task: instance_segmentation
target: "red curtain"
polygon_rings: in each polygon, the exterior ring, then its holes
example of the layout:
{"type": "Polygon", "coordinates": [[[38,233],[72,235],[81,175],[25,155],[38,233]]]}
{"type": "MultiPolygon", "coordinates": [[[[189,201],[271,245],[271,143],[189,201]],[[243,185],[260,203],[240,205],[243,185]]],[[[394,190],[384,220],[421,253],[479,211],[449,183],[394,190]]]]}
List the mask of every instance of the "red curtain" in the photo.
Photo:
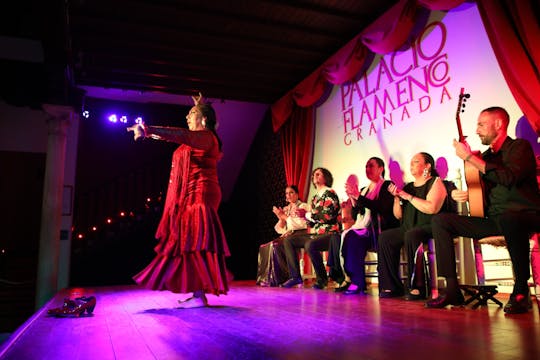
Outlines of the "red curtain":
{"type": "Polygon", "coordinates": [[[478,7],[491,44],[502,72],[517,103],[538,135],[540,136],[540,5],[537,1],[535,9],[532,1],[501,0],[497,1],[487,0],[477,0],[478,7]]]}
{"type": "MultiPolygon", "coordinates": [[[[396,50],[404,44],[413,28],[418,8],[422,6],[430,10],[449,10],[461,4],[466,0],[402,0],[354,38],[309,76],[279,100],[271,106],[273,127],[276,132],[288,121],[287,129],[282,132],[286,176],[289,183],[303,184],[303,178],[308,183],[311,160],[305,161],[307,153],[311,157],[313,145],[314,110],[312,108],[322,95],[328,83],[338,85],[350,80],[360,71],[366,60],[369,51],[379,54],[385,54],[396,50]],[[304,138],[310,134],[311,139],[296,143],[295,149],[289,147],[295,139],[304,138]],[[300,164],[305,173],[294,167],[300,164]],[[305,132],[308,126],[311,132],[305,132]]],[[[503,74],[516,101],[536,132],[540,135],[540,50],[539,7],[534,8],[533,1],[494,0],[477,0],[482,19],[503,74]]],[[[301,194],[303,190],[299,187],[301,194]]]]}
{"type": "Polygon", "coordinates": [[[313,107],[302,108],[300,107],[295,107],[290,119],[282,128],[281,139],[287,185],[298,185],[300,198],[306,202],[309,191],[310,181],[309,175],[311,170],[314,136],[314,112],[313,107]]]}

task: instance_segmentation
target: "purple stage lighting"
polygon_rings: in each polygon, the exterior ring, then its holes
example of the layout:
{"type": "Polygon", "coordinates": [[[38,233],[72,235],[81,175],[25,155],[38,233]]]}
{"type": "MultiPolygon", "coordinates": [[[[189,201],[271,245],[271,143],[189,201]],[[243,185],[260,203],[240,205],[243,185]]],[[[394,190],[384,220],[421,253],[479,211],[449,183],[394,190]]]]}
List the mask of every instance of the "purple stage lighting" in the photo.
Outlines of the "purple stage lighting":
{"type": "Polygon", "coordinates": [[[127,116],[123,115],[120,119],[120,122],[125,124],[126,123],[128,122],[127,116]]]}
{"type": "Polygon", "coordinates": [[[117,123],[118,119],[117,120],[117,115],[115,114],[111,114],[108,118],[109,121],[113,123],[117,123]]]}
{"type": "Polygon", "coordinates": [[[82,113],[82,116],[87,119],[87,117],[88,119],[90,114],[88,110],[84,110],[82,113]]]}
{"type": "Polygon", "coordinates": [[[135,121],[136,124],[141,124],[143,121],[142,116],[141,118],[140,116],[136,118],[135,121]]]}

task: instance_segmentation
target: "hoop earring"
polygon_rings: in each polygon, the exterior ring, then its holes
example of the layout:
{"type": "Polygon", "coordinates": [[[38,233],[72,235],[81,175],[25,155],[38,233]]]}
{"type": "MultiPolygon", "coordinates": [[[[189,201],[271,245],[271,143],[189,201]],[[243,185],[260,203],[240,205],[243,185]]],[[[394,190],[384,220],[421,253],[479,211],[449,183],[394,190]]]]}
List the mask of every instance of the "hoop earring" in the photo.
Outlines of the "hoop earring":
{"type": "Polygon", "coordinates": [[[423,171],[423,176],[425,179],[428,175],[428,170],[426,167],[423,171]]]}

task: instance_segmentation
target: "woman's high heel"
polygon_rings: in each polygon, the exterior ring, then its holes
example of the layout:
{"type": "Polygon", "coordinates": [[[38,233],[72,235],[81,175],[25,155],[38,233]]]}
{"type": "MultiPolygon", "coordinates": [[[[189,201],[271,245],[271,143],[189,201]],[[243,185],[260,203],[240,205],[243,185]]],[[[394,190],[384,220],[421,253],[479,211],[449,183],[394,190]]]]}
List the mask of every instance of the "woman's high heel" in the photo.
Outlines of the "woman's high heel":
{"type": "Polygon", "coordinates": [[[63,306],[58,308],[49,309],[47,314],[59,317],[78,317],[82,315],[86,312],[91,315],[96,305],[96,299],[94,296],[86,297],[82,296],[73,300],[66,298],[64,300],[63,306]]]}

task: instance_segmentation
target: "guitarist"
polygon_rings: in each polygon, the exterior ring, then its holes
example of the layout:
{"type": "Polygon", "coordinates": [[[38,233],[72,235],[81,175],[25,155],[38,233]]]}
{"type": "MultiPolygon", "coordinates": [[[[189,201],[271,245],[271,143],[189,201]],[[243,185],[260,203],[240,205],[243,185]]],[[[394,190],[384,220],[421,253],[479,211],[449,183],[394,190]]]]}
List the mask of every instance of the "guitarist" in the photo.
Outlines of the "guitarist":
{"type": "MultiPolygon", "coordinates": [[[[485,217],[463,216],[447,213],[436,215],[432,218],[432,227],[436,250],[438,274],[446,278],[447,288],[443,295],[426,303],[427,308],[440,308],[450,305],[459,305],[463,303],[463,296],[459,289],[456,272],[456,264],[453,238],[460,236],[480,239],[484,237],[503,234],[506,240],[515,276],[515,282],[512,294],[504,309],[506,314],[526,313],[531,306],[531,302],[527,283],[530,276],[529,263],[529,238],[532,233],[540,232],[540,196],[536,173],[536,162],[532,148],[528,141],[521,139],[511,139],[507,134],[509,116],[505,109],[498,107],[491,107],[482,111],[478,118],[476,132],[483,144],[490,147],[480,155],[475,155],[465,141],[461,142],[454,140],[454,144],[456,155],[473,166],[479,171],[485,194],[484,211],[485,217]]],[[[454,190],[451,195],[458,202],[468,201],[468,191],[454,190]]]]}

